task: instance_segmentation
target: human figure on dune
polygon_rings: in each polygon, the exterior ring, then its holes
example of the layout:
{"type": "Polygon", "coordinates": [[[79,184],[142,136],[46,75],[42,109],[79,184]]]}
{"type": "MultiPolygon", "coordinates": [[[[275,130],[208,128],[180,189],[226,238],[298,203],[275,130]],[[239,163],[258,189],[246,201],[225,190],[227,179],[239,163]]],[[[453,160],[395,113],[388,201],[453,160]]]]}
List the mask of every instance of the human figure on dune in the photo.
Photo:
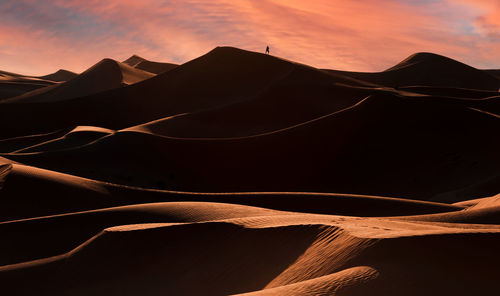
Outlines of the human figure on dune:
{"type": "Polygon", "coordinates": [[[270,54],[270,50],[268,45],[266,48],[266,49],[265,53],[268,54],[270,54]]]}

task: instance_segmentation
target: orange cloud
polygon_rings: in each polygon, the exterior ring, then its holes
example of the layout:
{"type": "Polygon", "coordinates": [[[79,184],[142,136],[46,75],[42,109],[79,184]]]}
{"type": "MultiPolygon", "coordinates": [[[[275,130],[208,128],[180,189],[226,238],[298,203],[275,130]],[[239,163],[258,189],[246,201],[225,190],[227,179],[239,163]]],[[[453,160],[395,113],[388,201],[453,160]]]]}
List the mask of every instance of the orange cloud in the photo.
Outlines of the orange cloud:
{"type": "Polygon", "coordinates": [[[500,1],[496,0],[455,0],[459,3],[463,4],[468,5],[476,9],[479,13],[474,23],[480,32],[494,39],[500,40],[500,1]]]}
{"type": "Polygon", "coordinates": [[[10,0],[0,10],[0,16],[13,16],[5,18],[7,25],[0,25],[0,32],[17,31],[21,32],[0,45],[0,53],[10,51],[9,57],[0,56],[0,65],[13,65],[10,70],[21,69],[20,62],[41,74],[59,67],[65,67],[79,72],[104,57],[123,59],[134,53],[153,59],[180,63],[196,57],[219,45],[230,45],[261,52],[269,43],[273,54],[319,67],[368,71],[383,70],[416,51],[430,51],[450,56],[479,67],[499,67],[500,50],[496,50],[500,42],[495,36],[500,18],[496,0],[444,0],[440,1],[390,0],[371,1],[367,0],[353,1],[310,0],[306,2],[297,0],[241,0],[237,1],[223,0],[204,1],[200,0],[145,0],[141,1],[121,0],[98,1],[94,0],[58,0],[42,3],[32,0],[10,0]]]}

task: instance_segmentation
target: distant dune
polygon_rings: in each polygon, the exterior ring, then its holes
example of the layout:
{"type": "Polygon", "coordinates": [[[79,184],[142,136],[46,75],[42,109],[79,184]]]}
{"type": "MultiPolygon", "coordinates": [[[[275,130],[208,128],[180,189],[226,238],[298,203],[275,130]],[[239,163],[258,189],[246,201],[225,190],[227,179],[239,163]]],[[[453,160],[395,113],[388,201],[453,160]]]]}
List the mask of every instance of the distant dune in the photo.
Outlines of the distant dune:
{"type": "Polygon", "coordinates": [[[444,87],[461,88],[480,90],[498,91],[500,88],[500,79],[496,76],[494,71],[487,71],[479,70],[467,65],[440,55],[429,53],[417,53],[385,71],[377,73],[366,73],[326,70],[331,73],[340,74],[386,86],[394,87],[396,88],[410,86],[444,87]]]}
{"type": "Polygon", "coordinates": [[[54,74],[56,73],[41,77],[26,76],[10,72],[0,71],[0,101],[8,98],[17,96],[36,89],[42,88],[49,85],[52,85],[59,81],[63,78],[68,78],[60,75],[54,76],[54,74]]]}
{"type": "Polygon", "coordinates": [[[44,76],[40,76],[40,78],[57,82],[62,82],[70,80],[78,76],[79,75],[75,73],[67,70],[61,69],[55,72],[44,76]]]}
{"type": "Polygon", "coordinates": [[[123,63],[133,67],[139,69],[152,73],[156,74],[160,74],[176,68],[178,65],[170,63],[166,63],[156,62],[150,61],[136,55],[134,55],[127,59],[128,60],[123,61],[123,63]]]}
{"type": "Polygon", "coordinates": [[[181,65],[150,61],[135,55],[122,62],[106,58],[80,74],[64,70],[38,77],[0,71],[0,286],[4,295],[386,295],[493,295],[497,294],[500,239],[500,82],[499,70],[480,70],[446,57],[430,53],[418,53],[383,72],[367,73],[320,69],[276,57],[229,47],[218,47],[204,55],[181,65]]]}
{"type": "MultiPolygon", "coordinates": [[[[69,81],[49,87],[36,90],[4,101],[10,103],[35,103],[61,101],[71,99],[105,91],[111,89],[118,88],[138,82],[154,76],[154,74],[134,68],[122,63],[109,59],[104,59],[81,74],[70,79],[69,81]]],[[[68,77],[68,73],[62,72],[57,72],[49,76],[59,80],[64,76],[68,77]]]]}

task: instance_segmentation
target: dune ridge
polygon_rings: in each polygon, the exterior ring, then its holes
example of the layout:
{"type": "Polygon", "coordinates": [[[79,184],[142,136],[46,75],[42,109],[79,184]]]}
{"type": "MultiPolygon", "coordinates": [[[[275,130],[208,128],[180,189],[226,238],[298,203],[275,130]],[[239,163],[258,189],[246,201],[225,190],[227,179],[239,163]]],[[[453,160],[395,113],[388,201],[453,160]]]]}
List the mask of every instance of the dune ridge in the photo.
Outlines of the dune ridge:
{"type": "Polygon", "coordinates": [[[152,73],[156,74],[160,74],[168,71],[173,69],[178,66],[178,65],[170,63],[158,62],[150,61],[136,55],[134,55],[122,62],[123,63],[133,67],[139,69],[152,73]]]}
{"type": "Polygon", "coordinates": [[[382,72],[374,73],[353,72],[332,70],[326,70],[327,72],[344,75],[376,84],[398,88],[412,86],[443,87],[462,88],[478,90],[499,91],[500,87],[500,79],[491,71],[483,71],[449,58],[440,55],[424,52],[411,55],[396,65],[382,72]]]}
{"type": "MultiPolygon", "coordinates": [[[[194,294],[202,292],[207,295],[223,295],[285,287],[292,284],[298,284],[339,272],[345,275],[339,279],[334,289],[349,288],[345,283],[353,282],[349,268],[360,266],[374,266],[356,269],[370,271],[358,280],[368,284],[371,295],[384,295],[401,292],[413,295],[434,289],[440,290],[439,286],[412,288],[412,284],[424,280],[430,281],[434,284],[465,276],[463,269],[456,269],[450,273],[446,266],[453,266],[454,257],[462,248],[452,252],[440,259],[445,269],[438,269],[431,273],[421,273],[407,269],[402,273],[394,263],[404,258],[405,262],[420,260],[424,268],[432,267],[427,247],[418,251],[410,261],[403,253],[394,253],[395,248],[399,250],[410,244],[417,244],[423,247],[433,244],[436,240],[446,242],[445,246],[449,246],[464,238],[469,238],[468,248],[491,237],[498,237],[499,228],[468,230],[446,227],[439,228],[416,224],[414,230],[409,230],[407,226],[387,221],[364,222],[372,227],[367,233],[361,225],[349,227],[347,232],[333,226],[296,225],[292,222],[261,218],[258,226],[252,223],[250,217],[250,224],[241,219],[231,222],[177,223],[136,224],[108,228],[69,252],[62,255],[24,263],[0,267],[4,286],[10,288],[20,280],[19,275],[27,276],[41,284],[36,287],[42,291],[51,291],[57,284],[59,292],[80,294],[91,293],[107,293],[117,289],[126,296],[142,292],[153,295],[161,286],[161,292],[194,294]],[[178,267],[194,265],[211,267],[211,273],[203,273],[201,268],[187,270],[199,271],[185,277],[183,272],[178,272],[178,267]],[[156,264],[138,268],[150,260],[169,262],[170,272],[158,268],[156,264]],[[400,235],[397,231],[385,239],[383,233],[393,227],[403,230],[400,235]],[[54,282],[43,274],[53,274],[56,270],[62,282],[54,282]],[[236,260],[238,273],[223,272],[236,260]],[[160,244],[157,238],[168,234],[172,240],[160,244]],[[115,281],[123,277],[135,279],[116,286],[115,281]],[[206,238],[204,252],[198,246],[197,242],[206,238]],[[236,250],[247,250],[244,261],[236,250]],[[193,277],[204,285],[189,285],[193,277]],[[256,235],[260,238],[249,248],[248,242],[254,239],[256,235]],[[130,252],[144,254],[139,258],[129,256],[130,252]],[[103,257],[109,258],[104,264],[95,261],[103,257]],[[184,255],[172,258],[180,249],[184,255]],[[221,245],[221,236],[226,238],[225,244],[221,245]],[[406,272],[414,275],[405,279],[406,272]],[[91,268],[100,263],[100,269],[91,268]],[[186,233],[198,234],[186,237],[186,233]],[[212,281],[223,278],[227,281],[212,281]],[[179,236],[185,239],[174,240],[179,236]],[[119,244],[126,247],[116,248],[119,244]],[[77,283],[73,278],[81,279],[77,283]],[[288,278],[285,282],[279,278],[288,278]]],[[[469,255],[462,255],[462,262],[484,269],[487,265],[469,255]]],[[[491,277],[476,277],[468,278],[486,289],[491,289],[491,277]]],[[[448,286],[453,292],[460,292],[461,287],[448,286]]],[[[492,247],[480,257],[491,256],[492,247]]],[[[28,286],[24,286],[25,293],[33,289],[28,286]]],[[[367,288],[356,284],[355,289],[367,288]]],[[[469,289],[465,286],[465,290],[471,292],[478,288],[469,289]]],[[[445,254],[437,251],[440,257],[445,254]]]]}
{"type": "Polygon", "coordinates": [[[446,57],[430,53],[417,53],[383,72],[366,73],[321,69],[272,56],[231,47],[219,47],[182,65],[150,61],[135,55],[122,62],[106,58],[80,74],[64,70],[38,77],[0,71],[0,291],[7,295],[339,295],[351,296],[382,295],[495,295],[497,291],[500,239],[500,81],[496,70],[481,70],[446,57]]]}
{"type": "Polygon", "coordinates": [[[188,201],[229,203],[260,207],[278,210],[315,213],[372,216],[385,216],[433,213],[461,210],[463,206],[421,201],[415,201],[400,198],[346,194],[299,192],[194,192],[148,189],[113,184],[23,165],[19,164],[4,164],[4,170],[2,196],[1,221],[16,220],[21,219],[97,209],[124,205],[166,201],[173,202],[188,201]],[[53,196],[49,199],[38,199],[37,194],[53,196]],[[364,203],[368,207],[360,208],[359,203],[364,203]]]}
{"type": "MultiPolygon", "coordinates": [[[[73,77],[64,83],[58,84],[48,88],[43,88],[3,101],[3,103],[22,103],[51,102],[71,99],[96,93],[111,89],[116,88],[135,83],[154,76],[154,74],[133,68],[129,66],[110,59],[104,59],[81,74],[73,77]]],[[[53,74],[59,76],[68,74],[57,72],[53,74]]]]}
{"type": "Polygon", "coordinates": [[[445,101],[414,98],[403,98],[393,95],[381,94],[372,96],[352,107],[296,126],[258,136],[238,138],[204,139],[188,139],[165,137],[147,133],[124,131],[107,136],[86,145],[66,150],[34,153],[3,154],[13,160],[75,175],[83,176],[114,183],[125,183],[143,187],[167,188],[183,191],[219,192],[230,191],[259,191],[340,192],[386,196],[403,196],[415,199],[439,201],[437,197],[445,198],[445,202],[455,202],[469,198],[477,198],[474,191],[459,191],[464,188],[476,186],[484,189],[484,196],[496,193],[497,185],[484,183],[493,176],[498,175],[498,140],[490,138],[499,128],[499,118],[445,101]],[[133,143],[140,143],[147,146],[150,153],[146,157],[138,147],[132,148],[133,143]],[[417,171],[421,172],[419,180],[407,177],[417,171]],[[409,158],[407,151],[417,149],[419,154],[409,158]],[[118,148],[128,144],[131,149],[124,151],[118,148]],[[335,163],[336,170],[332,171],[328,163],[335,163]],[[386,167],[382,174],[378,167],[386,167]],[[222,185],[216,180],[227,180],[222,185]],[[436,162],[443,164],[435,168],[436,162]],[[458,194],[447,194],[454,191],[458,194]]]}

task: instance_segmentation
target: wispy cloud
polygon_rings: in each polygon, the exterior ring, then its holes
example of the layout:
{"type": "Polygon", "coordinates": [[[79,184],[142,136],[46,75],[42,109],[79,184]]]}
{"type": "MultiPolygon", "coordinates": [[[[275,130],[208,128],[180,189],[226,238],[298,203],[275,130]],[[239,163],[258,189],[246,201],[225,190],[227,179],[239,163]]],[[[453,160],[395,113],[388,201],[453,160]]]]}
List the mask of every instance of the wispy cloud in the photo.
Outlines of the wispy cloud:
{"type": "Polygon", "coordinates": [[[0,7],[0,69],[42,74],[64,67],[80,72],[103,57],[123,59],[134,53],[152,59],[181,63],[200,55],[219,45],[229,45],[260,51],[269,43],[273,54],[320,67],[372,71],[385,69],[412,53],[419,51],[432,51],[459,59],[478,67],[500,67],[499,35],[500,15],[499,0],[371,0],[349,1],[311,0],[307,1],[291,0],[216,0],[212,1],[192,0],[110,0],[106,1],[88,0],[4,0],[0,7]]]}
{"type": "Polygon", "coordinates": [[[455,2],[467,5],[476,11],[476,17],[474,21],[473,20],[473,25],[477,28],[478,32],[493,40],[500,41],[500,1],[496,0],[452,0],[455,2]]]}

